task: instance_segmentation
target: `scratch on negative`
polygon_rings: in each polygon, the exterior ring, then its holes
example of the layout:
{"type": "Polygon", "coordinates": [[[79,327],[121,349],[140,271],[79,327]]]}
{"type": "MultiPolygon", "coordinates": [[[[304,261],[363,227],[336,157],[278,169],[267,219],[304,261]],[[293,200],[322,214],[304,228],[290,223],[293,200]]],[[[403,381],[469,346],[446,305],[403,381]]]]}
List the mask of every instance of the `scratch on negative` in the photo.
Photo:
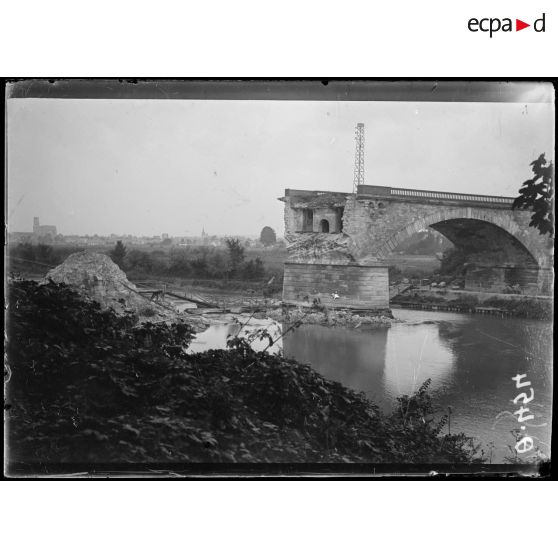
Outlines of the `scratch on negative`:
{"type": "Polygon", "coordinates": [[[477,331],[483,335],[490,338],[512,347],[518,349],[518,348],[527,354],[531,356],[538,356],[533,353],[506,341],[490,335],[484,332],[477,328],[477,331]]]}

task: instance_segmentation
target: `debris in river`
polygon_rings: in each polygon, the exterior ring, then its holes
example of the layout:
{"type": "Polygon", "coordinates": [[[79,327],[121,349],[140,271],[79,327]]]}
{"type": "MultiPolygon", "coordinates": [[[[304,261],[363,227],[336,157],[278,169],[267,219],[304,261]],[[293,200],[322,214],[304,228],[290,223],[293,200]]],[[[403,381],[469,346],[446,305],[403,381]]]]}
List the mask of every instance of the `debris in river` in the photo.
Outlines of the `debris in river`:
{"type": "Polygon", "coordinates": [[[335,327],[357,328],[362,326],[371,327],[388,327],[393,323],[398,321],[391,313],[389,309],[381,312],[373,312],[332,309],[304,308],[295,307],[291,308],[285,307],[280,309],[275,309],[260,313],[254,314],[258,317],[267,317],[275,320],[279,322],[290,323],[313,324],[335,327]]]}

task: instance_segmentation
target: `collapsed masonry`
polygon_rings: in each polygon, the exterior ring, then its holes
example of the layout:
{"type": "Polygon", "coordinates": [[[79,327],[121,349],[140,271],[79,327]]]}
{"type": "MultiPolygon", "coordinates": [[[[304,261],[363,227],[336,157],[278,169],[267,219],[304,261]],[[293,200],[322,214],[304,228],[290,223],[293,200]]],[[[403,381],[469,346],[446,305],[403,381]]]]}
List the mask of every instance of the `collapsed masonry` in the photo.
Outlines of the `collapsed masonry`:
{"type": "Polygon", "coordinates": [[[56,283],[64,283],[74,287],[84,294],[98,302],[103,309],[111,308],[120,313],[131,310],[141,315],[144,314],[161,319],[173,316],[175,312],[171,309],[167,309],[148,300],[136,292],[136,286],[128,280],[126,274],[107,255],[83,251],[72,254],[61,264],[47,273],[44,280],[45,282],[50,280],[56,283]]]}
{"type": "Polygon", "coordinates": [[[285,263],[283,293],[283,303],[305,306],[316,304],[339,309],[347,309],[370,312],[375,311],[389,315],[389,294],[387,265],[364,254],[356,254],[353,235],[347,234],[354,197],[347,193],[292,190],[288,189],[280,200],[285,202],[285,238],[288,243],[288,258],[285,263]]]}

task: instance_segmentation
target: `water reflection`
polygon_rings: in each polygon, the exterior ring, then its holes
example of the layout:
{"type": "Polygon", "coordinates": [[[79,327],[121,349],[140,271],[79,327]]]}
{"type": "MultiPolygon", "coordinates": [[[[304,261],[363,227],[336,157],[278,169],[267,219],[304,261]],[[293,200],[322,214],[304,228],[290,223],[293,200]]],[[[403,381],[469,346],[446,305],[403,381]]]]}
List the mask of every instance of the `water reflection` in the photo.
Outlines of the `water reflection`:
{"type": "Polygon", "coordinates": [[[397,396],[414,393],[428,378],[432,379],[432,390],[451,382],[451,375],[454,371],[455,363],[454,355],[441,335],[437,324],[426,324],[411,326],[396,323],[389,331],[387,341],[388,345],[385,374],[385,389],[389,395],[392,402],[397,396]]]}
{"type": "Polygon", "coordinates": [[[391,409],[396,397],[414,392],[427,379],[432,378],[434,388],[444,385],[454,370],[454,356],[439,333],[436,323],[411,326],[404,324],[396,324],[389,328],[359,331],[306,325],[286,335],[283,344],[285,356],[310,364],[330,379],[338,381],[353,389],[364,392],[386,410],[391,409]]]}
{"type": "Polygon", "coordinates": [[[293,358],[300,362],[310,364],[317,370],[329,379],[337,381],[353,389],[366,392],[369,396],[383,393],[383,377],[385,366],[387,340],[388,330],[383,328],[372,335],[368,332],[311,325],[304,325],[294,331],[287,333],[283,341],[283,352],[286,357],[293,358]]]}
{"type": "MultiPolygon", "coordinates": [[[[404,321],[388,329],[352,330],[311,325],[305,325],[286,334],[282,341],[284,355],[308,364],[328,378],[358,391],[363,391],[386,411],[392,410],[397,396],[412,393],[428,378],[432,379],[431,391],[440,414],[452,408],[452,432],[462,431],[485,444],[495,443],[491,462],[504,462],[505,457],[510,455],[508,445],[514,442],[509,430],[518,427],[513,400],[520,392],[511,378],[517,374],[526,374],[535,392],[534,400],[529,404],[530,412],[535,415],[528,432],[536,439],[543,452],[549,455],[552,401],[552,328],[550,324],[531,320],[503,319],[488,316],[427,312],[412,310],[394,310],[394,315],[404,321]]],[[[224,321],[199,334],[191,347],[191,351],[225,348],[227,336],[239,334],[240,325],[224,321]]],[[[243,333],[271,324],[264,320],[254,320],[247,325],[243,333]]],[[[280,336],[280,324],[273,324],[270,331],[274,337],[280,336]]],[[[259,350],[268,344],[256,341],[253,346],[259,350]]],[[[278,343],[271,351],[276,351],[282,344],[278,343]]]]}
{"type": "Polygon", "coordinates": [[[512,455],[507,445],[515,443],[510,431],[520,425],[513,413],[518,408],[512,400],[520,393],[511,378],[516,374],[526,374],[535,392],[535,397],[529,407],[535,418],[530,424],[528,434],[534,438],[545,454],[550,454],[552,371],[552,329],[547,323],[529,320],[508,320],[487,316],[426,312],[411,310],[395,310],[394,314],[404,321],[386,330],[356,331],[326,328],[319,326],[304,326],[287,335],[284,341],[284,354],[310,364],[328,378],[339,381],[348,387],[365,392],[386,411],[392,409],[397,396],[412,393],[428,378],[432,379],[431,390],[438,414],[447,413],[450,406],[452,413],[452,432],[462,431],[480,441],[486,450],[493,443],[492,462],[503,462],[512,455]]]}
{"type": "MultiPolygon", "coordinates": [[[[514,445],[510,431],[520,425],[513,413],[518,407],[512,401],[522,390],[517,389],[511,378],[517,374],[526,374],[526,380],[531,382],[535,396],[528,406],[535,419],[526,424],[530,435],[535,439],[545,454],[550,455],[551,412],[552,406],[552,329],[548,324],[530,320],[504,320],[492,317],[470,317],[468,327],[461,329],[458,337],[448,340],[455,358],[455,377],[452,383],[435,392],[437,402],[442,408],[451,405],[454,409],[454,424],[456,429],[462,430],[487,444],[492,441],[496,444],[494,455],[498,462],[511,455],[507,444],[514,445]]],[[[441,322],[439,334],[444,335],[448,328],[441,322]]]]}

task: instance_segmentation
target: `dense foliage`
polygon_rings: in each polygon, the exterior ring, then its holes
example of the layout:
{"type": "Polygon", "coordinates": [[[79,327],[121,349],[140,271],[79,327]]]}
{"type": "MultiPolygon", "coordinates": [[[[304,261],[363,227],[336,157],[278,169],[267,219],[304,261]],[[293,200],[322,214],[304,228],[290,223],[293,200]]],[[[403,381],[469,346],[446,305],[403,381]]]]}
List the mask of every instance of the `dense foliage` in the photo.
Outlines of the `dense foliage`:
{"type": "Polygon", "coordinates": [[[428,229],[413,234],[408,238],[402,241],[395,249],[398,252],[402,254],[413,255],[435,255],[435,254],[451,247],[452,243],[446,238],[443,235],[432,229],[428,229]]]}
{"type": "Polygon", "coordinates": [[[124,268],[124,261],[127,253],[127,249],[120,239],[116,243],[114,248],[110,251],[109,255],[115,264],[116,263],[120,268],[124,268]]]}
{"type": "Polygon", "coordinates": [[[395,265],[390,265],[388,268],[389,280],[390,284],[398,282],[402,280],[404,276],[404,275],[401,269],[395,265]]]}
{"type": "Polygon", "coordinates": [[[429,304],[444,305],[447,301],[445,297],[436,294],[432,294],[426,291],[411,290],[403,293],[399,294],[392,298],[392,302],[397,303],[409,302],[412,303],[420,303],[429,304]]]}
{"type": "Polygon", "coordinates": [[[508,299],[503,299],[499,297],[492,297],[484,300],[484,305],[499,308],[507,311],[516,317],[538,319],[551,320],[553,316],[553,304],[551,300],[539,299],[535,299],[527,297],[508,299]]]}
{"type": "Polygon", "coordinates": [[[552,162],[547,162],[543,152],[535,161],[530,164],[533,171],[533,177],[527,180],[523,183],[523,187],[519,190],[519,195],[514,201],[512,205],[513,209],[519,208],[532,209],[533,213],[531,218],[530,225],[538,230],[540,234],[548,234],[552,237],[554,234],[554,188],[553,184],[554,176],[554,170],[552,162]]]}
{"type": "Polygon", "coordinates": [[[260,242],[265,246],[270,246],[276,243],[277,239],[274,229],[268,226],[264,226],[260,234],[260,242]]]}
{"type": "Polygon", "coordinates": [[[462,249],[457,247],[453,247],[443,252],[439,274],[451,280],[458,278],[464,278],[469,255],[462,249]]]}
{"type": "Polygon", "coordinates": [[[239,239],[235,238],[226,238],[226,244],[228,252],[229,270],[233,275],[237,275],[240,268],[245,259],[245,250],[241,243],[239,239]]]}
{"type": "Polygon", "coordinates": [[[47,268],[54,267],[63,262],[70,254],[79,250],[73,247],[56,247],[46,244],[34,244],[27,242],[23,242],[9,246],[9,263],[10,271],[17,273],[22,272],[30,272],[44,274],[47,268]]]}
{"type": "Polygon", "coordinates": [[[465,435],[441,435],[445,422],[432,420],[430,400],[425,387],[413,396],[400,399],[393,416],[385,417],[369,399],[321,376],[306,366],[266,352],[254,352],[244,339],[231,339],[229,350],[215,350],[189,355],[183,350],[193,336],[189,325],[145,324],[138,327],[134,315],[116,316],[112,311],[101,311],[98,304],[84,299],[64,285],[13,282],[9,289],[7,363],[7,410],[10,458],[14,462],[286,462],[469,462],[475,452],[465,435]]]}
{"type": "MultiPolygon", "coordinates": [[[[256,257],[247,257],[245,249],[240,245],[234,248],[234,263],[229,250],[211,246],[175,246],[164,249],[129,248],[121,242],[109,250],[105,247],[96,247],[96,251],[107,252],[113,261],[130,276],[137,280],[153,277],[226,281],[261,282],[275,276],[275,284],[279,293],[281,286],[283,270],[284,250],[278,249],[273,254],[262,249],[251,251],[256,257]],[[266,263],[261,259],[266,256],[266,263]]],[[[9,246],[10,270],[19,273],[25,274],[30,272],[44,274],[46,269],[59,265],[72,253],[82,251],[85,247],[22,243],[9,246]]]]}

